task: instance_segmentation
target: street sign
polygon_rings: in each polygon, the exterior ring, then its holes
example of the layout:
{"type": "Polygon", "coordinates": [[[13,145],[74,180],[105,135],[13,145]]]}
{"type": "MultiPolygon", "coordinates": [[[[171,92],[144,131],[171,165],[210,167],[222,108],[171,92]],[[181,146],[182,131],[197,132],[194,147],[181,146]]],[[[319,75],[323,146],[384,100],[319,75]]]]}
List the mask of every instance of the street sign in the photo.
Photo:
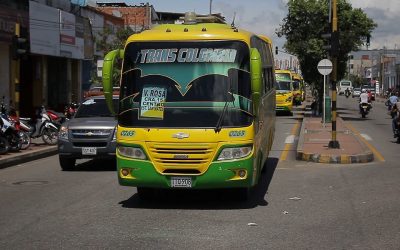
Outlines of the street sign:
{"type": "Polygon", "coordinates": [[[323,59],[318,63],[317,68],[320,74],[324,75],[324,76],[328,75],[332,72],[333,66],[331,61],[327,59],[323,59]]]}

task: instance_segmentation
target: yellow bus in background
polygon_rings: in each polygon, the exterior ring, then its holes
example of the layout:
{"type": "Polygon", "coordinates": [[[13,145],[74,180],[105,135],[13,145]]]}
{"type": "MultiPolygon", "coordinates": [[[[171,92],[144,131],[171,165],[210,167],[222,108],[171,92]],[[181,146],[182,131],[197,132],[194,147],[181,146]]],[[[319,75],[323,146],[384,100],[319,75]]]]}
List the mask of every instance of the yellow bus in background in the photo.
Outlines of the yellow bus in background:
{"type": "Polygon", "coordinates": [[[109,52],[104,59],[103,72],[103,83],[105,95],[111,106],[112,78],[115,72],[114,63],[117,58],[123,59],[121,71],[116,153],[118,178],[120,185],[137,187],[139,197],[145,199],[153,196],[155,189],[202,189],[219,188],[236,189],[238,198],[247,198],[250,189],[258,183],[272,145],[275,131],[275,84],[274,61],[271,43],[250,32],[233,27],[214,16],[199,17],[192,13],[186,13],[183,24],[168,24],[160,25],[129,37],[123,49],[109,52]]]}
{"type": "Polygon", "coordinates": [[[299,73],[294,72],[292,73],[293,87],[293,104],[297,106],[297,105],[301,105],[302,101],[304,101],[304,81],[302,77],[299,73]]]}
{"type": "Polygon", "coordinates": [[[289,70],[275,70],[276,84],[275,82],[276,94],[276,111],[279,112],[287,112],[292,113],[293,107],[293,75],[291,71],[289,70]]]}

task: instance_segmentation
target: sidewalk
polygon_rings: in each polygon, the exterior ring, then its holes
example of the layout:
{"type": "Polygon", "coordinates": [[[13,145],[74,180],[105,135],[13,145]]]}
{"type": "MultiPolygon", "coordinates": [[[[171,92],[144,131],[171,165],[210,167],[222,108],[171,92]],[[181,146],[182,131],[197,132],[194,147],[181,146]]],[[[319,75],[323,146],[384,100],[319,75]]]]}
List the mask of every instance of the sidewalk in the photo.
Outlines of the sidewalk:
{"type": "Polygon", "coordinates": [[[33,139],[29,148],[25,150],[21,150],[17,152],[9,152],[0,156],[0,169],[30,161],[38,159],[57,154],[57,145],[52,146],[46,145],[39,137],[38,139],[33,139]]]}
{"type": "Polygon", "coordinates": [[[296,156],[297,160],[310,161],[322,163],[339,163],[343,164],[356,163],[364,163],[374,161],[374,155],[354,129],[344,122],[342,118],[337,117],[336,126],[336,139],[339,143],[340,149],[333,148],[329,148],[328,145],[332,138],[332,123],[326,123],[324,128],[321,117],[304,117],[301,128],[299,138],[296,156]]]}

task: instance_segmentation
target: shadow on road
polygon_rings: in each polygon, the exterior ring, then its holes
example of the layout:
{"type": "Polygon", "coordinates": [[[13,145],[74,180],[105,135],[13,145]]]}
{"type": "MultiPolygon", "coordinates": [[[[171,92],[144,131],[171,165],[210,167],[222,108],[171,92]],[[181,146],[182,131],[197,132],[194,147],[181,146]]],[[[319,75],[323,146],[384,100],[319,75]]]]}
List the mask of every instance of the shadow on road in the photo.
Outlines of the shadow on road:
{"type": "Polygon", "coordinates": [[[77,163],[72,171],[86,171],[90,172],[103,171],[116,171],[116,161],[114,160],[103,160],[98,159],[96,160],[89,160],[82,162],[77,162],[77,163]]]}
{"type": "Polygon", "coordinates": [[[268,158],[266,171],[261,174],[259,183],[252,190],[247,201],[237,201],[234,190],[219,189],[205,190],[189,190],[185,189],[163,190],[157,190],[156,196],[151,201],[144,201],[140,199],[138,194],[136,193],[128,199],[120,202],[123,208],[137,208],[160,209],[208,209],[212,210],[219,209],[248,209],[260,206],[266,206],[269,204],[265,199],[267,192],[279,160],[278,158],[268,158]]]}

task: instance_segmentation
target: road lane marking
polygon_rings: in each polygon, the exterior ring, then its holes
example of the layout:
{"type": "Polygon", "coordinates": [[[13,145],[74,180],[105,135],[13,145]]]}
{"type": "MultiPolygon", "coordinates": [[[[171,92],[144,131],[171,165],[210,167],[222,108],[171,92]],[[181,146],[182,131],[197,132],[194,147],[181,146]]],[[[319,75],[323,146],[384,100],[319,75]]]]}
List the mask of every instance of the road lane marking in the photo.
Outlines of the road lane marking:
{"type": "MultiPolygon", "coordinates": [[[[281,161],[285,161],[287,158],[287,156],[291,147],[292,147],[293,143],[286,143],[286,140],[285,141],[285,146],[281,155],[280,160],[281,161]]],[[[291,135],[286,138],[287,139],[292,136],[293,136],[293,141],[295,137],[300,124],[300,123],[298,120],[295,125],[292,128],[290,133],[291,135]]]]}
{"type": "Polygon", "coordinates": [[[358,136],[362,142],[364,142],[369,149],[371,150],[374,155],[379,161],[384,162],[385,160],[381,153],[365,139],[350,123],[347,123],[347,127],[353,132],[353,134],[358,136]]]}
{"type": "Polygon", "coordinates": [[[291,135],[287,136],[285,140],[285,144],[293,144],[295,140],[296,136],[294,135],[291,135]]]}
{"type": "Polygon", "coordinates": [[[364,139],[368,141],[372,141],[372,139],[369,135],[365,134],[360,134],[364,139]]]}

